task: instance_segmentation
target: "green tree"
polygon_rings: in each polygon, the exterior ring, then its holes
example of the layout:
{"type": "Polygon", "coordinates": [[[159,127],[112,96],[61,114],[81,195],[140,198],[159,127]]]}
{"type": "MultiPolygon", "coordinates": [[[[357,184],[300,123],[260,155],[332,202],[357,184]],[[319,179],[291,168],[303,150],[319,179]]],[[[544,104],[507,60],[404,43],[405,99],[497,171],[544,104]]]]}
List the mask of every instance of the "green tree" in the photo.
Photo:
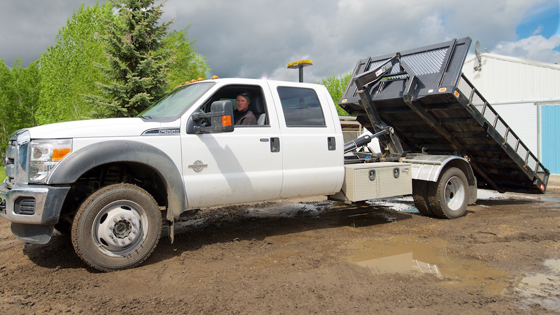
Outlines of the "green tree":
{"type": "Polygon", "coordinates": [[[15,119],[13,128],[17,129],[27,127],[36,126],[37,122],[36,113],[38,109],[40,86],[41,79],[40,75],[39,64],[37,61],[33,62],[26,68],[22,68],[22,60],[18,58],[12,66],[11,74],[14,86],[14,93],[12,101],[16,110],[14,114],[15,119]]]}
{"type": "Polygon", "coordinates": [[[22,60],[18,58],[12,66],[11,70],[6,66],[2,59],[0,59],[0,110],[2,113],[2,119],[0,119],[0,156],[3,156],[10,134],[18,129],[37,125],[36,115],[40,86],[39,88],[40,78],[38,62],[33,62],[26,68],[22,68],[22,60]]]}
{"type": "Polygon", "coordinates": [[[168,92],[178,86],[189,80],[201,78],[206,78],[206,72],[212,70],[207,66],[205,57],[195,53],[195,49],[193,48],[195,41],[191,41],[186,37],[189,26],[184,29],[179,31],[174,31],[168,34],[164,39],[164,47],[170,50],[172,56],[170,64],[168,68],[169,81],[168,92]]]}
{"type": "Polygon", "coordinates": [[[83,99],[82,95],[95,93],[96,82],[106,82],[100,69],[94,64],[108,64],[103,50],[103,35],[106,31],[106,21],[115,20],[110,3],[100,5],[96,4],[91,7],[84,7],[83,3],[80,7],[60,30],[56,38],[56,44],[48,48],[40,57],[42,82],[39,103],[38,122],[42,124],[80,119],[91,118],[95,110],[83,99]]]}
{"type": "Polygon", "coordinates": [[[5,147],[12,128],[9,123],[13,121],[13,108],[11,102],[12,88],[12,81],[10,69],[4,63],[3,59],[0,59],[0,112],[2,113],[2,117],[0,120],[0,157],[3,157],[5,152],[5,147]]]}
{"type": "Polygon", "coordinates": [[[332,76],[322,80],[317,83],[325,86],[329,92],[332,98],[337,110],[339,116],[350,116],[347,112],[338,105],[339,102],[342,97],[348,83],[351,77],[351,72],[350,74],[338,76],[335,74],[332,76]]]}
{"type": "Polygon", "coordinates": [[[171,53],[170,49],[164,49],[164,38],[170,22],[159,24],[162,13],[163,3],[154,6],[154,0],[117,0],[114,5],[119,13],[120,19],[111,23],[108,34],[104,38],[106,42],[105,51],[108,58],[108,66],[101,66],[106,79],[112,83],[106,84],[102,83],[98,84],[102,96],[91,96],[87,98],[91,104],[105,108],[111,116],[128,117],[137,115],[151,105],[153,101],[158,99],[166,93],[168,80],[166,69],[170,61],[171,53]]]}
{"type": "Polygon", "coordinates": [[[193,46],[196,41],[187,39],[187,28],[164,35],[170,22],[159,26],[157,22],[162,15],[161,4],[155,7],[152,1],[128,1],[116,2],[120,14],[114,14],[112,2],[90,7],[81,6],[60,30],[56,38],[56,44],[47,48],[39,60],[24,69],[20,59],[10,68],[0,59],[0,129],[0,158],[4,153],[9,135],[18,129],[41,124],[103,116],[133,116],[166,92],[189,79],[206,76],[208,69],[204,56],[195,53],[193,46]],[[100,104],[109,105],[101,107],[91,106],[100,104]],[[116,94],[102,93],[113,90],[116,94]]]}

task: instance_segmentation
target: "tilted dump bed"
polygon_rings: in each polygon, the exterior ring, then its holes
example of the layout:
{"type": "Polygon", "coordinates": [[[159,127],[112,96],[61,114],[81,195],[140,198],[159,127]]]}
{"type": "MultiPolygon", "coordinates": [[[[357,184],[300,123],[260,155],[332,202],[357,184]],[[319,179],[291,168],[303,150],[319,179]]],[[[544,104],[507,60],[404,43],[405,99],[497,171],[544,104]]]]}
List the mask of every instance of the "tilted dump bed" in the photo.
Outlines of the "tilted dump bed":
{"type": "MultiPolygon", "coordinates": [[[[462,73],[462,69],[471,41],[470,37],[394,54],[360,60],[354,70],[351,80],[339,105],[352,115],[365,127],[373,133],[380,131],[388,126],[394,128],[394,133],[400,140],[404,153],[416,153],[458,155],[468,158],[477,178],[479,187],[496,190],[502,192],[544,193],[548,180],[549,172],[462,73]]],[[[388,146],[387,155],[401,154],[388,146]]]]}

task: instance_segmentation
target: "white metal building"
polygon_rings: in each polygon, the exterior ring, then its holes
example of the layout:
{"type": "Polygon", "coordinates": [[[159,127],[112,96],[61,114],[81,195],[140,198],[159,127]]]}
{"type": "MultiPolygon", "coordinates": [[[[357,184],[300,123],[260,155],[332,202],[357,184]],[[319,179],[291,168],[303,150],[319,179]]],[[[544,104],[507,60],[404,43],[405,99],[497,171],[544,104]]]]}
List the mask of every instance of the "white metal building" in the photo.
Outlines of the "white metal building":
{"type": "Polygon", "coordinates": [[[467,77],[512,129],[548,169],[554,174],[560,174],[560,65],[533,61],[486,53],[480,53],[466,61],[463,67],[463,73],[467,77]]]}

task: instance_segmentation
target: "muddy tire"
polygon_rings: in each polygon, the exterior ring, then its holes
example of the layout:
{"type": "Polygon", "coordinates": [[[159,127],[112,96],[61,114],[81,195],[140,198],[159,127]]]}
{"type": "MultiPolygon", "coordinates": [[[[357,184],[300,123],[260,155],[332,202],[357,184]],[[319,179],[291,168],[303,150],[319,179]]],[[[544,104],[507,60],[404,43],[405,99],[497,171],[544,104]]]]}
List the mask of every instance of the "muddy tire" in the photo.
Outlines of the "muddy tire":
{"type": "Polygon", "coordinates": [[[460,217],[465,215],[468,204],[468,189],[469,189],[467,177],[459,168],[451,167],[442,174],[437,182],[428,184],[428,206],[432,213],[438,217],[451,219],[460,217]]]}
{"type": "Polygon", "coordinates": [[[114,184],[100,189],[90,196],[83,202],[75,216],[72,226],[72,242],[76,253],[86,264],[100,271],[115,271],[134,267],[140,264],[148,258],[155,248],[160,238],[162,225],[161,213],[157,204],[153,197],[142,188],[129,184],[114,184]]]}
{"type": "Polygon", "coordinates": [[[434,215],[429,208],[428,193],[428,186],[429,182],[425,181],[417,180],[413,180],[412,183],[413,197],[414,203],[421,215],[433,217],[434,215]]]}

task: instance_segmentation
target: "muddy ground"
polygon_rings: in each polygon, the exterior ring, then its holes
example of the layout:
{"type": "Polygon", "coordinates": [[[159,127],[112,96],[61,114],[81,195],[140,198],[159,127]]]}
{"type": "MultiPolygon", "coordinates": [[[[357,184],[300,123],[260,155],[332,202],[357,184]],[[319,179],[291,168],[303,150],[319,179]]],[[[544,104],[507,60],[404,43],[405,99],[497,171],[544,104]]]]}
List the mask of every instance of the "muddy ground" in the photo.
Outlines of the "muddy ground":
{"type": "Polygon", "coordinates": [[[189,222],[182,223],[174,243],[163,237],[153,255],[141,266],[131,270],[109,273],[100,273],[87,268],[74,253],[69,238],[57,233],[48,245],[26,245],[10,234],[8,221],[0,219],[0,314],[344,314],[511,314],[560,313],[560,190],[551,190],[544,196],[490,194],[468,208],[468,216],[454,220],[442,220],[420,216],[415,210],[410,197],[364,206],[347,206],[324,200],[300,202],[289,201],[214,209],[201,212],[189,222]]]}

